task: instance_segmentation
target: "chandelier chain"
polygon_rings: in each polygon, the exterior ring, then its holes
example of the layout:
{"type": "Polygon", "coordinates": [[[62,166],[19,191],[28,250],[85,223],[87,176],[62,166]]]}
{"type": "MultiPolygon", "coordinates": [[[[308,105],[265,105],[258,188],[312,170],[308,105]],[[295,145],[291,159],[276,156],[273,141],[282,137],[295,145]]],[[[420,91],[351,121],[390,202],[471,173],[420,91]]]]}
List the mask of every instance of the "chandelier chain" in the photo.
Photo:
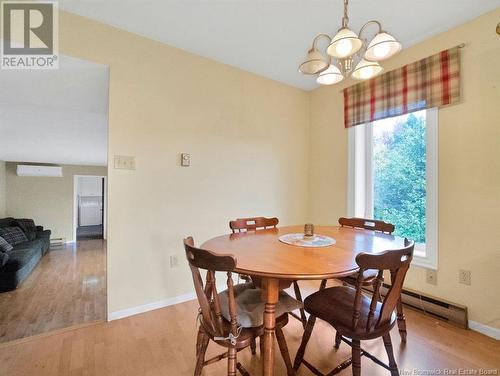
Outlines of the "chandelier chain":
{"type": "Polygon", "coordinates": [[[350,0],[344,0],[344,13],[342,23],[343,28],[346,28],[348,25],[349,20],[348,13],[348,1],[350,0]]]}

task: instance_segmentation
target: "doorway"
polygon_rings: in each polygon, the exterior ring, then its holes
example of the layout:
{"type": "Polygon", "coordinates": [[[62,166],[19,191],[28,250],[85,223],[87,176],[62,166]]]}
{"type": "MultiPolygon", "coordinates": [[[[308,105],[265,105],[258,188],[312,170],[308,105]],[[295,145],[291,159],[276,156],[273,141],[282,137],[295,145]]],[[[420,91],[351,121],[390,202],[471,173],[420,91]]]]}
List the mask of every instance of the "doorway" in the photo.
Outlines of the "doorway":
{"type": "Polygon", "coordinates": [[[106,176],[96,176],[74,175],[74,241],[94,239],[106,239],[106,207],[107,203],[106,192],[106,176]]]}
{"type": "Polygon", "coordinates": [[[9,273],[0,273],[0,279],[16,272],[15,282],[0,291],[0,344],[6,342],[44,333],[106,320],[107,313],[106,268],[107,187],[109,67],[100,64],[60,54],[58,70],[0,70],[0,167],[5,161],[5,207],[0,218],[29,219],[33,225],[43,227],[44,239],[34,238],[16,246],[20,248],[7,259],[9,273]],[[57,167],[60,173],[48,176],[37,173],[28,176],[16,174],[20,164],[42,167],[57,167]],[[74,199],[78,176],[93,177],[81,194],[84,198],[81,205],[74,199]],[[79,205],[88,209],[81,217],[83,236],[101,238],[77,240],[78,212],[79,205]]]}

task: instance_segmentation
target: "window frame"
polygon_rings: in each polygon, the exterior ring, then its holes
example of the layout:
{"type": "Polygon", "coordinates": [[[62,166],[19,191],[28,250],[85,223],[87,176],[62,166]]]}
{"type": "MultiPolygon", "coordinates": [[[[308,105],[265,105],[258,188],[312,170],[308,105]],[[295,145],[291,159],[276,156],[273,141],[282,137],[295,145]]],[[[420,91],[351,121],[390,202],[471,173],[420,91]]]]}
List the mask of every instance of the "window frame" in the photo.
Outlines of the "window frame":
{"type": "MultiPolygon", "coordinates": [[[[347,207],[348,217],[361,216],[365,218],[373,218],[373,175],[372,152],[373,122],[347,128],[348,136],[347,207]]],[[[414,253],[413,264],[425,268],[437,270],[438,266],[438,108],[432,108],[426,110],[426,245],[416,244],[414,253]]]]}

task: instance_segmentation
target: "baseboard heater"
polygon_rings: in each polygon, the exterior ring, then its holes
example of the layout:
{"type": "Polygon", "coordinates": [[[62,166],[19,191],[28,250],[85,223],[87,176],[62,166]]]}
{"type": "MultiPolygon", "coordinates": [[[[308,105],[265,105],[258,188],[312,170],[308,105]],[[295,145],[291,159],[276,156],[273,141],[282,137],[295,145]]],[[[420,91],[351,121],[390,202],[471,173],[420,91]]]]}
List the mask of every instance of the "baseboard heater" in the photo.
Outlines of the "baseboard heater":
{"type": "MultiPolygon", "coordinates": [[[[449,302],[444,300],[429,296],[424,295],[418,292],[407,289],[403,289],[401,294],[403,303],[413,308],[433,315],[461,328],[468,329],[468,316],[467,307],[449,302]]],[[[380,289],[380,293],[384,296],[386,295],[390,285],[384,283],[380,289]]]]}

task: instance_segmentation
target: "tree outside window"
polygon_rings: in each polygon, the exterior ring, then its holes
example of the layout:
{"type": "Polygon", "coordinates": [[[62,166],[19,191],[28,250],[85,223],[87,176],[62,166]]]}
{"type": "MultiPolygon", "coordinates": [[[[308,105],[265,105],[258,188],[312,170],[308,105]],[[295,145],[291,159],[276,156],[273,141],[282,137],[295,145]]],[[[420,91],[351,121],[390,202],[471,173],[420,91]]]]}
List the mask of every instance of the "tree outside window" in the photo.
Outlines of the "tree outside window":
{"type": "Polygon", "coordinates": [[[396,228],[395,235],[407,237],[414,240],[418,243],[426,243],[426,123],[425,110],[407,115],[380,121],[373,124],[373,203],[374,217],[394,224],[396,228]]]}

